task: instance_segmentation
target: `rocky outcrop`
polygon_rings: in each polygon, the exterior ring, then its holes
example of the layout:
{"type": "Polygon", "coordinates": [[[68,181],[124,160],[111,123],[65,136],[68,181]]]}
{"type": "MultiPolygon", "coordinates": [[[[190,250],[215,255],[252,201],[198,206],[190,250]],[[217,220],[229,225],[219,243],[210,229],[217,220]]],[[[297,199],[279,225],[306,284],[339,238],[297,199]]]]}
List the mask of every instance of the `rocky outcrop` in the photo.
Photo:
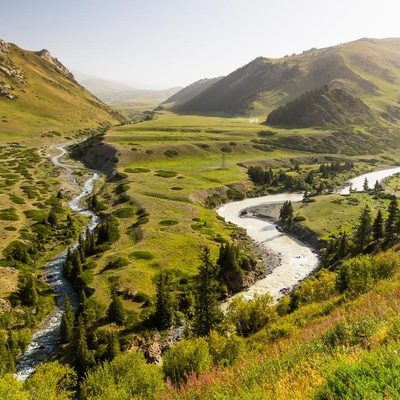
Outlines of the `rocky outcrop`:
{"type": "Polygon", "coordinates": [[[35,54],[37,55],[45,60],[49,63],[55,66],[58,71],[70,77],[71,78],[73,78],[73,74],[56,58],[53,58],[50,53],[47,49],[43,49],[35,54]]]}

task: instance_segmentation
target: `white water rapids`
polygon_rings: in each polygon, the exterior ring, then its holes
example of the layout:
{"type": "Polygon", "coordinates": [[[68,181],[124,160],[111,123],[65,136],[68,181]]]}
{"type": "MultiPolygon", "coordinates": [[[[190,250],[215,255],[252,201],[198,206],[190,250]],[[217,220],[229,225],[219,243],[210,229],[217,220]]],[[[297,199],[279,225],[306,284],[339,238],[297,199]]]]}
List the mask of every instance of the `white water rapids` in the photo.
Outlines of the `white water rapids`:
{"type": "MultiPolygon", "coordinates": [[[[33,334],[31,342],[24,353],[17,362],[16,369],[16,375],[18,379],[23,380],[27,379],[45,359],[56,351],[60,343],[60,327],[62,316],[64,312],[63,304],[65,295],[69,296],[75,311],[78,305],[78,297],[70,282],[63,277],[62,270],[62,266],[66,258],[67,250],[64,250],[52,259],[44,268],[43,273],[43,277],[55,293],[57,306],[55,310],[43,320],[33,334]]],[[[92,230],[99,224],[100,218],[81,204],[81,200],[93,191],[95,181],[100,178],[100,173],[91,169],[92,176],[86,180],[79,194],[71,200],[68,204],[72,211],[77,212],[91,218],[88,228],[92,230]]],[[[64,145],[56,147],[61,153],[52,158],[54,165],[66,169],[67,173],[67,178],[72,180],[73,184],[80,187],[73,175],[73,169],[69,166],[60,162],[60,158],[67,153],[64,145]]],[[[75,243],[71,248],[74,249],[79,243],[75,243]]]]}

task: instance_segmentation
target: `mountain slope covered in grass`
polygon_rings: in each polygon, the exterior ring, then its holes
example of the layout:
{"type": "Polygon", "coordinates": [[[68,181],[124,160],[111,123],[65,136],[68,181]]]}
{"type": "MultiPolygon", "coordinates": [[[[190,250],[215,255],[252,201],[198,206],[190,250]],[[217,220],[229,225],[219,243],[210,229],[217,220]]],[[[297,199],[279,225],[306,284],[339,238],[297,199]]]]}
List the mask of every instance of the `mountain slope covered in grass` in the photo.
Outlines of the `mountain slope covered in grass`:
{"type": "Polygon", "coordinates": [[[324,85],[342,90],[364,101],[374,113],[388,121],[396,122],[400,116],[400,109],[398,102],[400,95],[400,39],[361,39],[356,41],[327,48],[304,51],[302,54],[289,56],[279,59],[258,58],[243,67],[238,69],[185,103],[177,105],[174,110],[181,113],[193,113],[239,115],[267,115],[270,111],[295,99],[305,92],[314,90],[324,85]]]}
{"type": "Polygon", "coordinates": [[[375,119],[369,108],[359,99],[355,98],[341,89],[329,89],[327,85],[310,92],[306,92],[298,98],[272,111],[268,116],[266,122],[269,125],[276,125],[302,127],[323,126],[328,124],[343,125],[352,125],[356,124],[360,125],[373,122],[375,119]]]}
{"type": "Polygon", "coordinates": [[[8,135],[8,140],[14,136],[46,136],[70,134],[76,130],[93,129],[116,124],[126,120],[121,114],[113,110],[100,101],[75,81],[73,76],[57,59],[53,58],[47,50],[36,52],[24,50],[12,44],[0,40],[0,106],[1,110],[0,133],[8,135]]]}

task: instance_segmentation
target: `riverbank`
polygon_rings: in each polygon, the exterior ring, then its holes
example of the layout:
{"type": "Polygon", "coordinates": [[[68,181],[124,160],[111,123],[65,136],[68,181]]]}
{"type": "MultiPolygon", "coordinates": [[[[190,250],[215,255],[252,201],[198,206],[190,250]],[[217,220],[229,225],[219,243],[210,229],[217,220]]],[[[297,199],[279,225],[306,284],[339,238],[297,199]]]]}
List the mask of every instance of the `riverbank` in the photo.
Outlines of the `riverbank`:
{"type": "Polygon", "coordinates": [[[294,237],[288,235],[278,230],[276,224],[252,217],[248,218],[244,215],[243,210],[264,204],[278,204],[287,201],[298,202],[302,200],[303,195],[298,193],[283,194],[264,196],[260,198],[248,199],[223,205],[217,209],[217,213],[227,221],[246,229],[248,235],[267,249],[275,254],[279,257],[279,265],[274,266],[273,271],[264,278],[259,280],[244,292],[239,293],[233,296],[242,296],[247,299],[253,298],[257,295],[262,295],[268,293],[273,297],[275,301],[287,294],[294,286],[307,277],[319,266],[319,257],[313,249],[294,237]]]}

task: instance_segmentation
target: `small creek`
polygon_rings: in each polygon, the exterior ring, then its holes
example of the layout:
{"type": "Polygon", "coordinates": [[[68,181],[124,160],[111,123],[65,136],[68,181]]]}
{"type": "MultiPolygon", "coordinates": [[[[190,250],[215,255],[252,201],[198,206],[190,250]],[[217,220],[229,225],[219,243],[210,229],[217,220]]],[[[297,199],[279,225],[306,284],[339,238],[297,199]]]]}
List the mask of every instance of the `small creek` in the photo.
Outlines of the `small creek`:
{"type": "MultiPolygon", "coordinates": [[[[60,326],[62,317],[64,310],[63,306],[65,294],[70,297],[74,309],[76,310],[78,306],[78,297],[70,282],[63,277],[62,270],[62,266],[66,258],[67,253],[66,249],[53,258],[44,268],[43,273],[43,278],[50,286],[56,295],[56,309],[44,319],[32,335],[32,340],[24,353],[17,362],[16,369],[16,375],[18,379],[23,380],[27,379],[46,358],[57,351],[60,341],[60,326]]],[[[61,157],[67,153],[65,149],[66,145],[62,145],[57,147],[60,153],[52,158],[54,165],[65,169],[67,178],[71,180],[74,185],[80,188],[80,193],[67,204],[72,210],[90,218],[90,222],[87,227],[92,231],[99,223],[101,218],[81,204],[81,200],[93,191],[94,186],[94,182],[100,178],[100,172],[91,169],[92,176],[87,179],[81,187],[73,175],[73,168],[59,161],[61,157]]],[[[77,241],[71,248],[76,248],[78,244],[77,241]]]]}
{"type": "MultiPolygon", "coordinates": [[[[302,200],[304,194],[294,193],[282,193],[284,194],[270,195],[256,198],[252,198],[226,204],[216,209],[217,213],[227,221],[246,229],[248,235],[254,240],[280,255],[280,264],[269,274],[244,291],[236,294],[223,304],[222,308],[226,309],[230,301],[237,296],[241,296],[246,299],[252,299],[256,294],[261,295],[269,293],[275,301],[282,297],[298,283],[310,275],[319,266],[319,260],[315,251],[310,247],[294,237],[279,231],[276,225],[253,217],[241,216],[241,212],[247,208],[270,203],[282,203],[286,201],[298,202],[302,200]]],[[[350,194],[350,188],[362,192],[365,179],[366,177],[371,189],[376,181],[380,182],[386,178],[400,172],[400,167],[393,167],[364,174],[350,180],[337,191],[341,194],[350,194]]]]}

